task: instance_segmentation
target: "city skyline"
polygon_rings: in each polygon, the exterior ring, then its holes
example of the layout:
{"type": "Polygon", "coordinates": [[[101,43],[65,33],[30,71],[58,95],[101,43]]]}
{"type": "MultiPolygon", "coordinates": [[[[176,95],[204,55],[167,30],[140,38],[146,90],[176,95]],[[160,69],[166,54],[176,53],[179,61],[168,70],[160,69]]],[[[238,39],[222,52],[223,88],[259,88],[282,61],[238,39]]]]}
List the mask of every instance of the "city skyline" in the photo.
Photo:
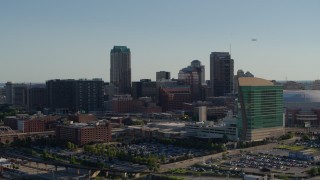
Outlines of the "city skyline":
{"type": "Polygon", "coordinates": [[[0,82],[12,81],[17,82],[44,82],[51,79],[59,79],[102,78],[105,82],[110,80],[110,61],[109,52],[112,47],[118,45],[128,46],[131,50],[132,82],[141,79],[155,79],[157,71],[169,71],[172,78],[177,78],[180,69],[193,60],[200,60],[206,68],[206,79],[209,80],[210,52],[230,52],[234,62],[234,71],[244,69],[253,73],[256,77],[279,80],[312,80],[319,79],[319,74],[317,66],[319,56],[320,36],[320,25],[316,23],[320,14],[318,1],[270,1],[266,2],[250,1],[203,1],[199,3],[195,1],[172,1],[150,2],[141,0],[133,2],[121,1],[97,1],[93,2],[79,1],[58,2],[30,1],[0,1],[0,22],[2,26],[0,30],[0,82]]]}

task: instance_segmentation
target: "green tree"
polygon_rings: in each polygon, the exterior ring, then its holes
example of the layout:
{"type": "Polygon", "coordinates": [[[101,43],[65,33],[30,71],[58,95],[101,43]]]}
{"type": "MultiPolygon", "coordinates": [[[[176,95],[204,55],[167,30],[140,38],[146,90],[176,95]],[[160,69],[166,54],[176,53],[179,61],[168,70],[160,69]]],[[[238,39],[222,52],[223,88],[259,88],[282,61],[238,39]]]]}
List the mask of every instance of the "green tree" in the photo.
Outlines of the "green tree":
{"type": "Polygon", "coordinates": [[[225,160],[227,159],[227,157],[226,153],[222,153],[222,159],[225,160]]]}
{"type": "Polygon", "coordinates": [[[305,133],[302,137],[302,140],[305,141],[310,141],[310,137],[306,134],[305,133]]]}
{"type": "Polygon", "coordinates": [[[70,164],[77,164],[77,159],[73,156],[71,156],[70,159],[70,164]]]}
{"type": "Polygon", "coordinates": [[[223,134],[222,141],[222,142],[227,143],[229,140],[228,136],[225,134],[223,134]]]}
{"type": "Polygon", "coordinates": [[[43,150],[42,157],[45,159],[49,159],[50,156],[48,152],[46,151],[48,150],[43,150]]]}
{"type": "Polygon", "coordinates": [[[310,169],[309,174],[313,176],[315,176],[319,174],[318,168],[316,167],[312,167],[314,168],[310,169]]]}
{"type": "Polygon", "coordinates": [[[70,151],[72,148],[72,144],[69,140],[67,143],[67,147],[70,151]]]}

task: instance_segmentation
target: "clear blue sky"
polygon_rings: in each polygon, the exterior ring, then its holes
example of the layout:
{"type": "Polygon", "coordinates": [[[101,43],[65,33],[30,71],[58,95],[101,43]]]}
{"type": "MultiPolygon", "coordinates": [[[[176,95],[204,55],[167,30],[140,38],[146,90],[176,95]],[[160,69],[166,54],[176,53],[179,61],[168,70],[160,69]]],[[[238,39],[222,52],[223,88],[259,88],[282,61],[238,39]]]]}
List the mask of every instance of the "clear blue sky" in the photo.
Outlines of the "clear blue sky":
{"type": "Polygon", "coordinates": [[[235,62],[235,74],[238,69],[248,70],[258,77],[280,80],[311,80],[318,79],[320,74],[320,0],[310,0],[231,0],[163,0],[159,1],[141,0],[94,0],[90,1],[72,0],[49,1],[43,0],[0,0],[0,82],[12,81],[17,82],[43,82],[48,79],[63,78],[102,78],[109,82],[110,64],[110,50],[115,45],[127,45],[131,50],[132,80],[147,78],[155,79],[155,72],[162,70],[171,72],[171,77],[176,77],[180,69],[189,65],[192,60],[198,59],[206,66],[206,79],[209,79],[209,54],[214,51],[229,51],[230,43],[232,51],[231,55],[235,62]],[[254,37],[258,41],[250,41],[254,37]]]}

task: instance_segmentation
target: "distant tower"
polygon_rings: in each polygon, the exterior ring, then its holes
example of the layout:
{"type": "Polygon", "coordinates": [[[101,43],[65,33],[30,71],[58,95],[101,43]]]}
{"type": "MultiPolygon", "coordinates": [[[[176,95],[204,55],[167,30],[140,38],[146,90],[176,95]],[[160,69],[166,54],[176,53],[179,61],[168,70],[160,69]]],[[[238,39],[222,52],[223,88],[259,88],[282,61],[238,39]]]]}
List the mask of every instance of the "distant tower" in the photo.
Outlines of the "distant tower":
{"type": "Polygon", "coordinates": [[[216,96],[223,96],[226,94],[231,93],[233,92],[233,88],[234,68],[234,60],[233,60],[228,52],[212,52],[210,56],[210,77],[211,95],[216,96]]]}
{"type": "Polygon", "coordinates": [[[130,94],[131,92],[131,56],[130,49],[125,46],[114,46],[110,54],[110,82],[118,88],[118,93],[121,94],[130,94]]]}
{"type": "Polygon", "coordinates": [[[6,103],[9,104],[13,104],[13,83],[11,82],[7,82],[5,86],[6,94],[6,103]]]}
{"type": "Polygon", "coordinates": [[[156,72],[156,81],[159,81],[163,79],[169,80],[170,78],[170,72],[162,71],[158,71],[160,72],[156,72]]]}
{"type": "Polygon", "coordinates": [[[193,60],[191,63],[191,67],[198,70],[198,71],[200,75],[200,84],[206,84],[205,79],[205,66],[200,64],[202,63],[198,60],[193,60]]]}
{"type": "Polygon", "coordinates": [[[187,67],[180,70],[178,75],[178,79],[186,85],[190,85],[192,97],[192,100],[195,101],[201,100],[203,96],[202,96],[201,92],[202,88],[202,84],[205,84],[204,75],[204,67],[199,60],[195,60],[191,62],[191,65],[187,67]]]}

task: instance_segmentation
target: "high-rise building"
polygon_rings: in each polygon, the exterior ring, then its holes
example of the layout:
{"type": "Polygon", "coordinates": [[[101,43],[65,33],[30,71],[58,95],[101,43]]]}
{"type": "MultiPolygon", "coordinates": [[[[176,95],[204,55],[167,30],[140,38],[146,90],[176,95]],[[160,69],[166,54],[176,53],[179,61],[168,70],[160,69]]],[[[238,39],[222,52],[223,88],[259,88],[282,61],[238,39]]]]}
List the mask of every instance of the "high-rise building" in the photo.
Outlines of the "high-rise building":
{"type": "Polygon", "coordinates": [[[130,49],[125,46],[114,46],[110,54],[110,83],[114,84],[118,88],[119,94],[130,94],[131,92],[131,56],[130,49]]]}
{"type": "Polygon", "coordinates": [[[201,84],[204,85],[206,84],[205,79],[205,66],[200,64],[202,63],[198,60],[193,60],[191,63],[191,67],[197,71],[199,73],[200,81],[201,84]]]}
{"type": "Polygon", "coordinates": [[[31,85],[28,89],[28,96],[27,100],[28,108],[27,106],[28,111],[42,111],[47,105],[47,97],[46,88],[45,84],[37,84],[35,85],[31,85]]]}
{"type": "Polygon", "coordinates": [[[170,78],[170,72],[162,71],[158,71],[160,72],[156,72],[156,81],[159,81],[163,79],[169,80],[170,78]]]}
{"type": "Polygon", "coordinates": [[[7,82],[5,86],[6,96],[6,104],[13,104],[13,83],[11,82],[7,82]]]}
{"type": "Polygon", "coordinates": [[[47,99],[48,105],[47,103],[48,109],[49,107],[51,111],[56,111],[68,113],[66,112],[71,111],[73,112],[76,111],[75,102],[75,80],[71,79],[62,80],[58,79],[54,79],[56,80],[50,80],[46,81],[47,99]]]}
{"type": "Polygon", "coordinates": [[[204,100],[200,97],[204,97],[201,95],[202,89],[202,84],[205,84],[204,71],[204,67],[199,60],[195,60],[191,62],[191,66],[189,66],[180,70],[178,76],[178,80],[179,80],[185,85],[190,85],[192,95],[192,99],[193,101],[204,100]]]}
{"type": "Polygon", "coordinates": [[[151,97],[152,100],[156,100],[157,98],[158,92],[157,83],[154,81],[149,80],[151,79],[142,79],[138,82],[132,82],[132,95],[134,99],[137,99],[141,97],[151,97]]]}
{"type": "Polygon", "coordinates": [[[16,108],[25,109],[27,106],[27,85],[23,83],[17,83],[7,82],[5,86],[6,94],[6,103],[14,105],[16,108]]]}
{"type": "Polygon", "coordinates": [[[75,86],[76,93],[75,94],[76,96],[75,101],[76,105],[76,109],[79,111],[83,111],[87,112],[92,111],[99,111],[103,110],[104,98],[104,83],[102,79],[95,79],[89,80],[83,79],[79,79],[81,80],[76,81],[75,86]]]}
{"type": "Polygon", "coordinates": [[[233,60],[228,52],[212,52],[210,56],[210,79],[211,95],[216,96],[223,96],[225,95],[233,92],[233,88],[234,68],[234,60],[233,60]]]}
{"type": "Polygon", "coordinates": [[[76,80],[70,79],[66,80],[62,80],[58,79],[56,80],[50,80],[46,82],[47,95],[48,99],[48,107],[53,111],[67,112],[84,111],[86,112],[91,111],[99,111],[103,109],[104,83],[101,79],[85,80],[84,79],[76,80]]]}
{"type": "Polygon", "coordinates": [[[0,87],[0,104],[5,104],[6,102],[6,89],[4,87],[0,87]]]}
{"type": "Polygon", "coordinates": [[[14,84],[13,91],[13,104],[16,108],[20,108],[25,109],[27,106],[27,85],[23,83],[19,84],[14,84]]]}
{"type": "Polygon", "coordinates": [[[246,77],[239,77],[239,92],[238,96],[239,102],[239,119],[238,123],[239,133],[239,138],[243,140],[253,141],[262,140],[271,137],[276,137],[282,135],[284,132],[284,124],[283,101],[283,87],[275,85],[270,81],[258,78],[246,77]]]}

